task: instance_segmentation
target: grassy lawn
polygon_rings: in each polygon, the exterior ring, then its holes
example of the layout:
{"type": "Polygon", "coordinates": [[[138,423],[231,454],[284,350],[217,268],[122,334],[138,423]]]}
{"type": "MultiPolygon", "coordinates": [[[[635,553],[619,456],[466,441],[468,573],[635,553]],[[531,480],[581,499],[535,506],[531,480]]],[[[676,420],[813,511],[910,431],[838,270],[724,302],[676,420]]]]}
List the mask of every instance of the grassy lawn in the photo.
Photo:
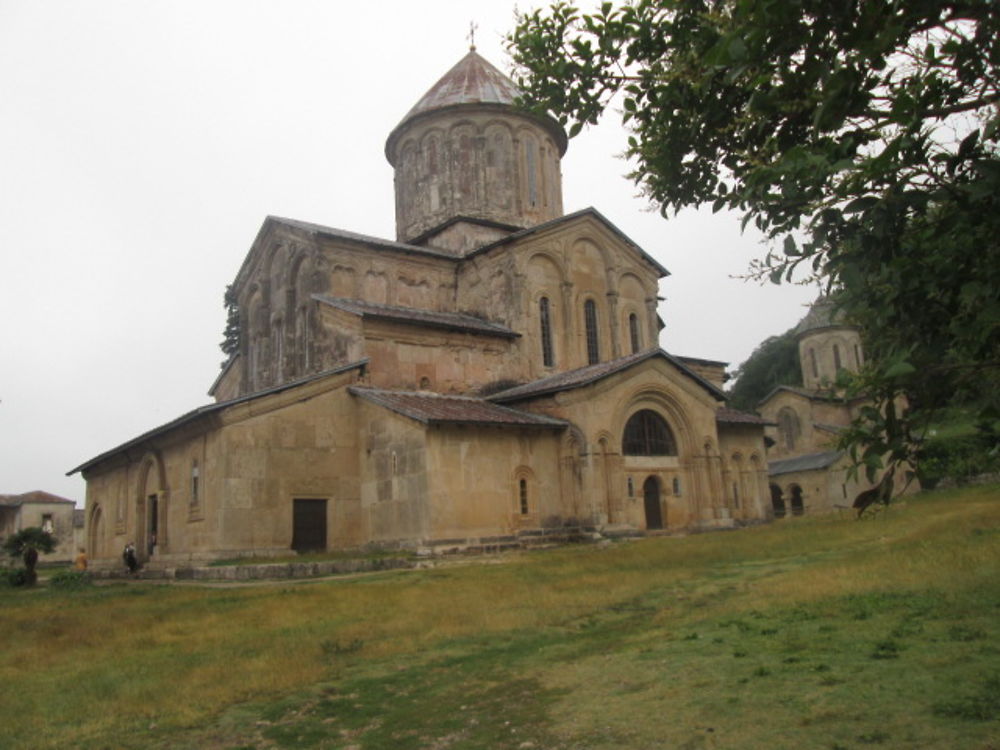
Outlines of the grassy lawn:
{"type": "Polygon", "coordinates": [[[749,530],[509,555],[423,571],[383,573],[348,580],[231,588],[121,584],[68,592],[0,590],[0,623],[7,644],[0,652],[0,747],[353,748],[796,748],[995,748],[1000,746],[1000,486],[924,494],[868,522],[837,518],[793,519],[749,530]]]}

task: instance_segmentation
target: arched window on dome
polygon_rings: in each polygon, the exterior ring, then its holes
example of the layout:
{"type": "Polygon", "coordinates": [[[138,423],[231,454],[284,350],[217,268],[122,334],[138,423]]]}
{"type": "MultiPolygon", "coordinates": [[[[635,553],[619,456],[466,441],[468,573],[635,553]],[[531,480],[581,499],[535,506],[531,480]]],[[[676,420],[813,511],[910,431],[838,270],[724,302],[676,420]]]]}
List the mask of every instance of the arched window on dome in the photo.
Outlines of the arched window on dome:
{"type": "Polygon", "coordinates": [[[641,456],[677,456],[676,442],[668,424],[660,415],[648,408],[637,412],[631,416],[625,426],[622,443],[622,455],[641,456]]]}

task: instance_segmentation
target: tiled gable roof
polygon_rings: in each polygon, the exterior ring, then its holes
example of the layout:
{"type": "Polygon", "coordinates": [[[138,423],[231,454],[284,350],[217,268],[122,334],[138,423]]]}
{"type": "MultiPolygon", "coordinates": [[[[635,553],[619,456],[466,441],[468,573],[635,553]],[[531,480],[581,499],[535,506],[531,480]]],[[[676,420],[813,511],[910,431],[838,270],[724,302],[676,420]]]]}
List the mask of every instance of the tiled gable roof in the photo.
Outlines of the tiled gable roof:
{"type": "Polygon", "coordinates": [[[430,311],[414,308],[372,303],[357,299],[339,298],[315,293],[312,298],[320,302],[359,316],[393,321],[399,324],[447,329],[456,331],[509,338],[518,338],[520,334],[504,326],[469,315],[456,313],[430,311]]]}
{"type": "Polygon", "coordinates": [[[802,471],[807,471],[827,468],[835,463],[845,455],[842,451],[832,451],[805,455],[768,462],[768,473],[772,476],[802,471]]]}
{"type": "Polygon", "coordinates": [[[9,506],[20,506],[26,504],[36,503],[59,504],[75,504],[75,501],[43,491],[37,490],[19,494],[0,494],[0,505],[9,506]]]}
{"type": "Polygon", "coordinates": [[[771,426],[776,424],[757,415],[744,412],[726,407],[721,407],[716,414],[716,422],[724,424],[741,424],[771,426]]]}
{"type": "Polygon", "coordinates": [[[103,453],[68,472],[67,476],[83,471],[116,454],[189,423],[200,417],[217,412],[229,407],[281,392],[334,375],[367,367],[369,360],[365,359],[343,365],[234,398],[229,400],[205,405],[190,411],[171,421],[144,433],[110,450],[103,453]]]}
{"type": "Polygon", "coordinates": [[[529,413],[492,403],[484,399],[466,396],[445,395],[427,392],[393,391],[351,385],[348,390],[352,394],[397,413],[425,424],[454,424],[534,427],[562,429],[567,425],[565,421],[541,415],[529,413]]]}
{"type": "Polygon", "coordinates": [[[527,399],[588,385],[627,369],[646,360],[659,357],[671,363],[717,399],[723,401],[725,397],[721,390],[688,368],[675,358],[660,349],[652,349],[627,356],[621,358],[560,373],[490,395],[489,400],[502,403],[527,399]]]}

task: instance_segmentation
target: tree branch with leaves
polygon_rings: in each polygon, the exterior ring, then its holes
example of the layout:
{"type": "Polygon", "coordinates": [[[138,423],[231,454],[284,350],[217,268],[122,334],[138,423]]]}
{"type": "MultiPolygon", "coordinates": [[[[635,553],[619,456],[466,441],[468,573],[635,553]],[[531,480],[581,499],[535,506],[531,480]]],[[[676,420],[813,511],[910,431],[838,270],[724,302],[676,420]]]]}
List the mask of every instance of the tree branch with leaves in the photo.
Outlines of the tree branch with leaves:
{"type": "MultiPolygon", "coordinates": [[[[687,206],[734,210],[771,240],[769,251],[752,266],[751,274],[781,284],[804,272],[821,280],[852,321],[865,329],[871,364],[864,383],[873,384],[879,412],[905,392],[919,405],[931,405],[949,391],[966,388],[981,400],[985,417],[997,419],[997,361],[1000,357],[1000,4],[992,0],[877,0],[838,2],[821,0],[638,0],[626,4],[604,3],[593,13],[583,13],[565,2],[520,16],[508,39],[525,107],[555,116],[574,135],[615,107],[628,131],[625,152],[633,170],[628,175],[665,217],[687,206]]],[[[909,428],[904,413],[889,426],[881,419],[850,433],[855,445],[897,444],[884,430],[909,428]]]]}

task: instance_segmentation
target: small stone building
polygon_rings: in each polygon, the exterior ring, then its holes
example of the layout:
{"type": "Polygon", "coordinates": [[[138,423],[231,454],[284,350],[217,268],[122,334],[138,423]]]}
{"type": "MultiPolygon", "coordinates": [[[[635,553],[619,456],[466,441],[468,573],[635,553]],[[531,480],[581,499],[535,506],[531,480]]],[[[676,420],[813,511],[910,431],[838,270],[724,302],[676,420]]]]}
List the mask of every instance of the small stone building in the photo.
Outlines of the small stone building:
{"type": "Polygon", "coordinates": [[[769,518],[763,419],[725,408],[723,362],[677,357],[659,349],[658,284],[668,271],[593,208],[563,214],[560,161],[568,142],[558,123],[517,110],[513,83],[472,50],[419,100],[387,137],[386,155],[395,170],[397,238],[381,239],[287,218],[267,217],[232,285],[239,321],[239,346],[209,391],[216,401],[99,455],[77,468],[87,480],[87,546],[92,562],[113,564],[129,540],[154,564],[321,549],[498,546],[583,533],[622,534],[720,528],[769,518]]]}
{"type": "Polygon", "coordinates": [[[77,547],[75,540],[74,514],[75,506],[74,501],[46,492],[38,490],[20,494],[0,494],[0,544],[10,536],[26,528],[40,528],[52,534],[56,542],[56,549],[51,553],[40,555],[40,563],[57,563],[68,562],[75,558],[77,547]]]}
{"type": "Polygon", "coordinates": [[[821,296],[795,328],[803,386],[778,386],[759,403],[758,411],[771,425],[767,431],[774,444],[768,449],[770,493],[773,513],[776,517],[814,512],[825,512],[851,505],[857,494],[871,486],[862,475],[855,479],[849,478],[850,458],[835,448],[839,433],[849,425],[868,401],[864,398],[848,398],[836,387],[837,375],[842,370],[857,372],[864,362],[859,329],[845,323],[829,299],[821,296]]]}

